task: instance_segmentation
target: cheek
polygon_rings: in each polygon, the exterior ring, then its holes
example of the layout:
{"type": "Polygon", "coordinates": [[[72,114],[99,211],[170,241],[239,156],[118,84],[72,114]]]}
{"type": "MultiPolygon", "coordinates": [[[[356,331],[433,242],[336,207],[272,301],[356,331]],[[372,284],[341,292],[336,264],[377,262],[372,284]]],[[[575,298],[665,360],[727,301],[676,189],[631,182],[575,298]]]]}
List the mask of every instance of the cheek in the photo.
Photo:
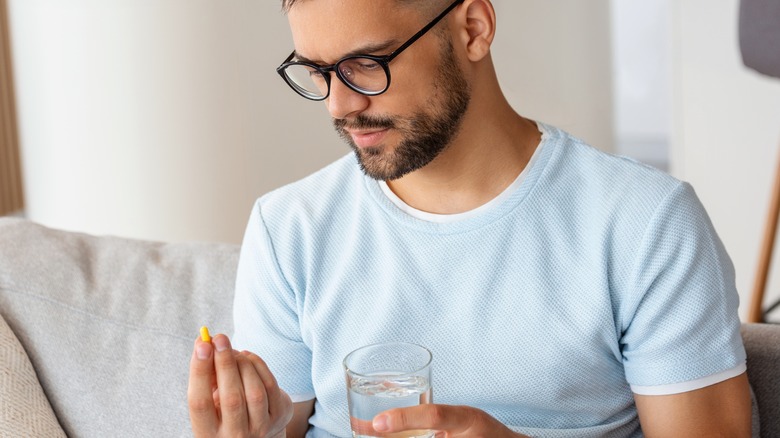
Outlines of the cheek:
{"type": "Polygon", "coordinates": [[[368,112],[392,117],[406,125],[406,121],[421,112],[429,112],[435,105],[439,93],[435,88],[434,84],[424,77],[417,77],[410,75],[391,79],[391,84],[388,91],[379,96],[373,97],[368,112]]]}
{"type": "Polygon", "coordinates": [[[431,70],[426,68],[417,67],[412,69],[406,69],[398,72],[397,76],[392,78],[391,90],[403,99],[424,102],[430,93],[435,81],[435,70],[431,70]]]}
{"type": "Polygon", "coordinates": [[[395,96],[406,104],[412,104],[421,105],[428,100],[433,90],[440,71],[439,58],[441,54],[438,37],[431,36],[418,41],[404,52],[390,64],[391,84],[387,94],[395,96]]]}

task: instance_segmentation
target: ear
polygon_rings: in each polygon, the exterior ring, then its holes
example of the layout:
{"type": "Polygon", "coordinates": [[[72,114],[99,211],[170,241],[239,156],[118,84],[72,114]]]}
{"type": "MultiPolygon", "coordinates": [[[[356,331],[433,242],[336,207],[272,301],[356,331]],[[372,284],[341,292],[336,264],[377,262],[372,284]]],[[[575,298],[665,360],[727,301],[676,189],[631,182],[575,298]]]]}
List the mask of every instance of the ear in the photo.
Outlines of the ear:
{"type": "Polygon", "coordinates": [[[461,6],[462,10],[461,14],[465,23],[464,31],[462,35],[469,61],[476,62],[489,55],[491,45],[495,36],[496,24],[496,17],[494,8],[490,0],[466,0],[461,6]]]}

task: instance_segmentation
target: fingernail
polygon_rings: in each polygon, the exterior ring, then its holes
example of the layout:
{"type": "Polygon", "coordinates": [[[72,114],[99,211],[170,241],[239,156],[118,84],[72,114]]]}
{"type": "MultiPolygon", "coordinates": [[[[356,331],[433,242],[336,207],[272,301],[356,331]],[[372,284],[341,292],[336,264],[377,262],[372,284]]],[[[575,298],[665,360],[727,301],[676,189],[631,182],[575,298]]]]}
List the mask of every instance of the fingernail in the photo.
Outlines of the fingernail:
{"type": "Polygon", "coordinates": [[[218,336],[213,338],[212,337],[212,341],[218,353],[226,350],[230,348],[230,344],[228,339],[224,336],[218,336]]]}
{"type": "Polygon", "coordinates": [[[207,359],[210,357],[211,353],[211,345],[208,343],[199,343],[196,347],[196,354],[198,359],[203,360],[207,359]]]}
{"type": "Polygon", "coordinates": [[[373,428],[379,432],[383,432],[389,430],[388,419],[388,415],[377,415],[373,420],[373,428]]]}

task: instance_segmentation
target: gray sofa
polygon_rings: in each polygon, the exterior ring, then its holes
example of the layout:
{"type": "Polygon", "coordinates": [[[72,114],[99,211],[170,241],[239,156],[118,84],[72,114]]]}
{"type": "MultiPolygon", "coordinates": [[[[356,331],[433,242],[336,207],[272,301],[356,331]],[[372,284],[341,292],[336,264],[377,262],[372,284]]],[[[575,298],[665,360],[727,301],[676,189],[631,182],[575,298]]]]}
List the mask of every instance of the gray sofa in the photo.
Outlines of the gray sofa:
{"type": "MultiPolygon", "coordinates": [[[[190,435],[186,402],[187,369],[193,342],[201,325],[208,325],[213,332],[232,333],[231,306],[239,246],[207,243],[168,244],[109,237],[99,237],[50,229],[22,219],[0,218],[0,399],[0,437],[72,436],[77,437],[173,437],[190,435]]],[[[780,437],[780,326],[746,325],[742,328],[749,355],[749,376],[754,389],[762,422],[761,437],[780,437]]]]}
{"type": "Polygon", "coordinates": [[[0,437],[63,436],[55,431],[60,427],[70,437],[174,437],[190,435],[186,398],[188,366],[193,344],[201,325],[208,325],[213,332],[232,333],[232,300],[238,247],[234,245],[208,244],[166,244],[107,237],[97,237],[49,229],[24,220],[0,218],[0,314],[15,335],[23,351],[0,329],[0,437]]]}

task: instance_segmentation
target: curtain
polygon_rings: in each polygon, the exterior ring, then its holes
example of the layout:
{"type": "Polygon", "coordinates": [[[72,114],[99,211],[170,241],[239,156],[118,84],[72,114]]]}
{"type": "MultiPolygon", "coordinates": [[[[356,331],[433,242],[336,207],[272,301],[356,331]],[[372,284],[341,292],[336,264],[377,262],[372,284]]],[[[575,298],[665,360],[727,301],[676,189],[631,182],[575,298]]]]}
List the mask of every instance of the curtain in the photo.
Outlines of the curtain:
{"type": "Polygon", "coordinates": [[[0,0],[0,216],[21,211],[23,207],[23,196],[16,117],[15,102],[11,61],[11,52],[7,0],[0,0]]]}

